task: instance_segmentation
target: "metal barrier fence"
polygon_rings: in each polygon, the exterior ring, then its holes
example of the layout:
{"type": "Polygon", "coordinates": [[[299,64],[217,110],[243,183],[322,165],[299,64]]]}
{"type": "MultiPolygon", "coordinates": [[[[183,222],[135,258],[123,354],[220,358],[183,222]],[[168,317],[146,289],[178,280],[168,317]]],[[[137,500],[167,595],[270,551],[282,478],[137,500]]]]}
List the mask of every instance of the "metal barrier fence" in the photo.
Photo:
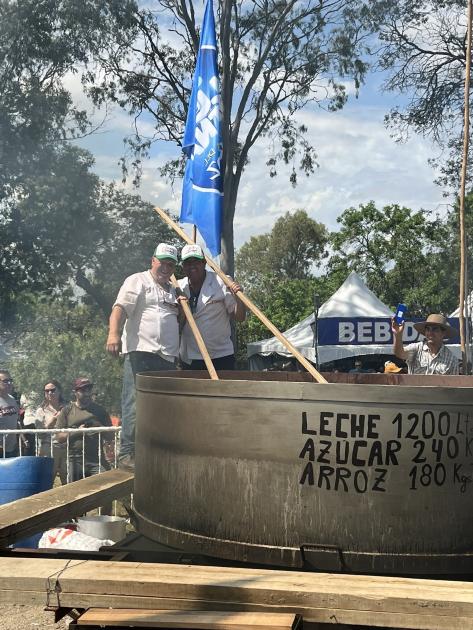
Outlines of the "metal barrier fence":
{"type": "Polygon", "coordinates": [[[97,468],[92,474],[109,468],[117,468],[118,449],[120,433],[120,427],[106,427],[79,428],[65,429],[0,429],[0,443],[2,447],[2,458],[7,457],[6,446],[6,440],[9,435],[18,436],[14,454],[20,456],[28,454],[51,456],[57,461],[64,461],[65,454],[65,470],[61,480],[64,484],[76,479],[78,470],[82,473],[79,477],[89,476],[87,468],[97,468]],[[88,436],[97,436],[97,455],[92,467],[86,458],[87,451],[91,450],[86,448],[90,441],[86,441],[88,436]],[[57,433],[67,433],[66,442],[59,443],[53,439],[57,433]],[[81,435],[81,447],[77,446],[77,435],[81,435]],[[75,443],[71,449],[71,439],[75,443]]]}

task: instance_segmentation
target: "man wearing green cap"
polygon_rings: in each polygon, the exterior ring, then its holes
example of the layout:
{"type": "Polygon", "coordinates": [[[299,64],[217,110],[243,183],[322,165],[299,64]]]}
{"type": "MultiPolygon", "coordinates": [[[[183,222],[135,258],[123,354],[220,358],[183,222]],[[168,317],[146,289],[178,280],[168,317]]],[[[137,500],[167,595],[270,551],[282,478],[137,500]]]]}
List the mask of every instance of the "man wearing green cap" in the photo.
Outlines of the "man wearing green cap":
{"type": "Polygon", "coordinates": [[[136,374],[140,372],[173,370],[179,353],[178,305],[175,291],[170,282],[170,277],[174,272],[177,260],[177,251],[174,246],[161,242],[157,247],[151,260],[151,268],[147,271],[134,274],[125,279],[113,306],[109,322],[109,332],[106,348],[113,355],[118,356],[120,352],[125,355],[125,361],[122,394],[122,430],[119,460],[122,467],[132,469],[134,465],[134,436],[136,416],[134,399],[136,374]]]}
{"type": "MultiPolygon", "coordinates": [[[[231,336],[231,321],[244,321],[246,312],[243,302],[235,297],[241,289],[240,285],[233,281],[229,289],[214,271],[206,270],[206,262],[201,246],[194,244],[190,244],[183,247],[181,254],[182,265],[186,277],[179,281],[179,286],[189,301],[189,305],[208,352],[217,370],[235,370],[235,359],[233,343],[231,336]]],[[[193,334],[186,323],[181,333],[180,355],[183,362],[184,369],[202,370],[206,368],[193,334]]]]}

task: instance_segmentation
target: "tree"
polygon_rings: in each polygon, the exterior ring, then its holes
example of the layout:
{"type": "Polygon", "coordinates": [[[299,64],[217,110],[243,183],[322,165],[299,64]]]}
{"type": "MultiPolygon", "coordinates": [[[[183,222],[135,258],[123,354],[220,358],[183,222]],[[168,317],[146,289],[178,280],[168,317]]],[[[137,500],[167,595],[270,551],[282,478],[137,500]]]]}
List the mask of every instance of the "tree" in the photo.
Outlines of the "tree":
{"type": "MultiPolygon", "coordinates": [[[[265,136],[275,149],[267,162],[271,175],[275,175],[279,159],[293,165],[291,181],[296,182],[298,169],[310,175],[315,168],[315,153],[305,136],[307,129],[297,121],[297,113],[308,104],[316,104],[329,109],[339,109],[344,105],[347,95],[343,80],[351,80],[359,87],[367,68],[363,56],[366,51],[365,38],[371,26],[368,0],[305,0],[241,2],[237,0],[218,0],[217,19],[221,61],[223,158],[224,178],[224,205],[222,251],[222,267],[232,275],[234,266],[233,223],[239,186],[244,169],[248,167],[252,146],[265,136]]],[[[116,45],[101,56],[102,74],[91,71],[88,76],[89,92],[98,104],[111,100],[125,107],[137,119],[152,120],[154,128],[151,136],[140,132],[138,123],[136,133],[128,142],[137,159],[136,164],[147,154],[153,142],[165,140],[180,145],[186,118],[191,82],[199,39],[199,19],[192,0],[156,0],[152,9],[147,5],[132,14],[139,35],[131,47],[116,45]]],[[[173,178],[179,174],[182,161],[178,158],[164,165],[162,172],[173,178]]]]}
{"type": "Polygon", "coordinates": [[[405,98],[386,117],[387,124],[391,126],[402,141],[412,131],[432,138],[449,156],[443,163],[443,176],[438,182],[457,187],[459,179],[463,120],[464,82],[466,59],[466,4],[464,0],[401,0],[389,3],[381,0],[376,8],[385,15],[380,33],[381,47],[379,59],[379,68],[389,74],[384,86],[386,90],[402,94],[405,98]]]}
{"type": "Polygon", "coordinates": [[[75,285],[86,292],[89,301],[101,310],[103,317],[108,318],[117,290],[126,276],[146,268],[158,241],[177,242],[177,237],[159,218],[150,204],[144,203],[139,197],[125,194],[112,185],[106,185],[90,172],[93,160],[90,154],[73,147],[67,147],[53,155],[45,174],[31,174],[28,186],[9,214],[0,237],[0,242],[3,246],[0,256],[3,272],[0,278],[1,314],[5,327],[15,318],[17,297],[24,291],[51,292],[56,295],[68,294],[75,285]]]}
{"type": "Polygon", "coordinates": [[[424,211],[414,212],[407,208],[392,204],[379,211],[373,201],[358,208],[348,208],[337,220],[342,228],[331,235],[331,242],[334,252],[328,263],[328,275],[346,276],[352,269],[364,277],[368,285],[381,300],[393,308],[400,300],[408,304],[410,315],[424,315],[429,312],[449,312],[457,306],[457,294],[451,268],[447,262],[453,239],[451,228],[439,218],[432,218],[424,211]]]}
{"type": "Polygon", "coordinates": [[[95,212],[95,200],[99,186],[98,178],[89,172],[92,161],[90,155],[73,148],[66,147],[62,150],[49,153],[47,161],[43,154],[43,170],[30,175],[27,188],[17,197],[4,218],[4,229],[0,238],[3,246],[1,260],[3,271],[0,281],[2,300],[2,313],[4,320],[12,315],[11,309],[16,297],[23,291],[63,290],[72,278],[74,264],[81,259],[90,257],[90,243],[96,243],[104,229],[104,217],[95,212]]]}
{"type": "MultiPolygon", "coordinates": [[[[236,276],[248,295],[265,313],[268,318],[282,331],[288,329],[310,313],[314,306],[314,293],[318,293],[322,301],[328,298],[331,287],[321,278],[313,278],[314,267],[318,266],[325,255],[328,236],[325,226],[311,219],[304,210],[298,210],[293,213],[288,212],[277,220],[271,233],[253,237],[238,250],[236,257],[236,276]]],[[[247,343],[261,339],[269,334],[266,328],[257,318],[249,317],[244,323],[237,326],[238,334],[239,361],[243,361],[247,343]]]]}
{"type": "Polygon", "coordinates": [[[28,177],[33,173],[44,173],[48,161],[43,159],[63,147],[66,139],[84,133],[90,128],[85,111],[78,109],[62,83],[67,72],[78,76],[80,67],[86,68],[91,58],[112,41],[125,43],[121,35],[131,29],[130,15],[133,4],[128,0],[117,2],[113,0],[98,3],[93,0],[85,0],[79,4],[72,0],[0,0],[0,156],[1,160],[0,179],[0,201],[2,213],[28,183],[28,177]]]}
{"type": "Polygon", "coordinates": [[[271,233],[252,237],[249,242],[244,244],[237,253],[236,262],[237,277],[251,294],[258,293],[267,288],[268,278],[274,281],[294,279],[306,279],[312,277],[312,268],[320,263],[322,258],[326,255],[325,248],[328,240],[328,236],[325,226],[310,218],[304,210],[297,210],[293,213],[288,212],[276,221],[271,233]]]}
{"type": "MultiPolygon", "coordinates": [[[[457,199],[453,207],[445,218],[446,236],[444,244],[444,266],[449,276],[452,290],[455,294],[458,307],[459,283],[460,253],[459,232],[459,201],[457,199]]],[[[473,233],[473,191],[465,195],[465,224],[466,244],[467,250],[471,248],[471,236],[473,233]]],[[[466,288],[468,295],[473,289],[473,260],[470,254],[466,259],[466,288]]]]}
{"type": "MultiPolygon", "coordinates": [[[[291,327],[314,311],[314,294],[318,294],[322,303],[331,295],[327,291],[328,287],[323,278],[314,278],[292,279],[284,278],[274,279],[271,275],[265,278],[266,290],[259,292],[254,299],[272,322],[279,330],[284,331],[291,327]]],[[[256,317],[248,317],[244,322],[237,325],[238,335],[238,359],[242,364],[246,359],[246,347],[248,343],[268,337],[268,330],[256,317]]]]}
{"type": "Polygon", "coordinates": [[[0,0],[0,263],[2,270],[0,278],[0,315],[3,326],[13,315],[13,304],[19,293],[25,289],[40,291],[64,290],[82,262],[80,273],[85,277],[90,252],[85,243],[76,237],[88,230],[88,242],[100,250],[100,236],[105,223],[104,217],[95,214],[95,198],[100,185],[97,178],[89,172],[92,162],[90,155],[70,147],[67,140],[87,132],[90,128],[85,112],[75,107],[62,81],[67,73],[79,75],[79,67],[86,68],[92,56],[97,55],[100,48],[120,40],[124,45],[123,32],[132,33],[130,19],[132,2],[100,2],[86,0],[78,4],[72,0],[26,0],[18,1],[0,0]]]}

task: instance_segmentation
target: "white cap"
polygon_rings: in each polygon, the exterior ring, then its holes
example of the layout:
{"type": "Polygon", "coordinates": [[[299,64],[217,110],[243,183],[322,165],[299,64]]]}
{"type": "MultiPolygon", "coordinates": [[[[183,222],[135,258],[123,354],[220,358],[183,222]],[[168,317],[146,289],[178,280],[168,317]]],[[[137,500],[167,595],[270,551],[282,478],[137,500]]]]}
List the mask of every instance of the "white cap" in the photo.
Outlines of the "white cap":
{"type": "Polygon", "coordinates": [[[195,244],[191,245],[187,245],[182,248],[181,253],[181,261],[184,261],[189,258],[195,258],[205,260],[203,252],[200,246],[195,244]]]}
{"type": "Polygon", "coordinates": [[[164,243],[159,243],[154,253],[154,257],[160,260],[163,259],[171,259],[175,262],[179,261],[178,260],[178,254],[177,250],[174,246],[164,243]]]}

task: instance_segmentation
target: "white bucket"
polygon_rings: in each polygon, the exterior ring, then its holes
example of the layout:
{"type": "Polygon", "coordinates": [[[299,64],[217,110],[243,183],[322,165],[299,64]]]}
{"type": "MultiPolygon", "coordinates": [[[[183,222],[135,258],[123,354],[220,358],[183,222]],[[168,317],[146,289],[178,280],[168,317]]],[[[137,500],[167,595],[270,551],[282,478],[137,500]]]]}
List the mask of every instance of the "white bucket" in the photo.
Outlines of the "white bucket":
{"type": "Polygon", "coordinates": [[[102,515],[98,515],[92,516],[81,517],[77,519],[78,527],[78,531],[84,534],[103,540],[112,540],[113,542],[117,542],[123,539],[126,534],[126,520],[122,517],[102,515]]]}

